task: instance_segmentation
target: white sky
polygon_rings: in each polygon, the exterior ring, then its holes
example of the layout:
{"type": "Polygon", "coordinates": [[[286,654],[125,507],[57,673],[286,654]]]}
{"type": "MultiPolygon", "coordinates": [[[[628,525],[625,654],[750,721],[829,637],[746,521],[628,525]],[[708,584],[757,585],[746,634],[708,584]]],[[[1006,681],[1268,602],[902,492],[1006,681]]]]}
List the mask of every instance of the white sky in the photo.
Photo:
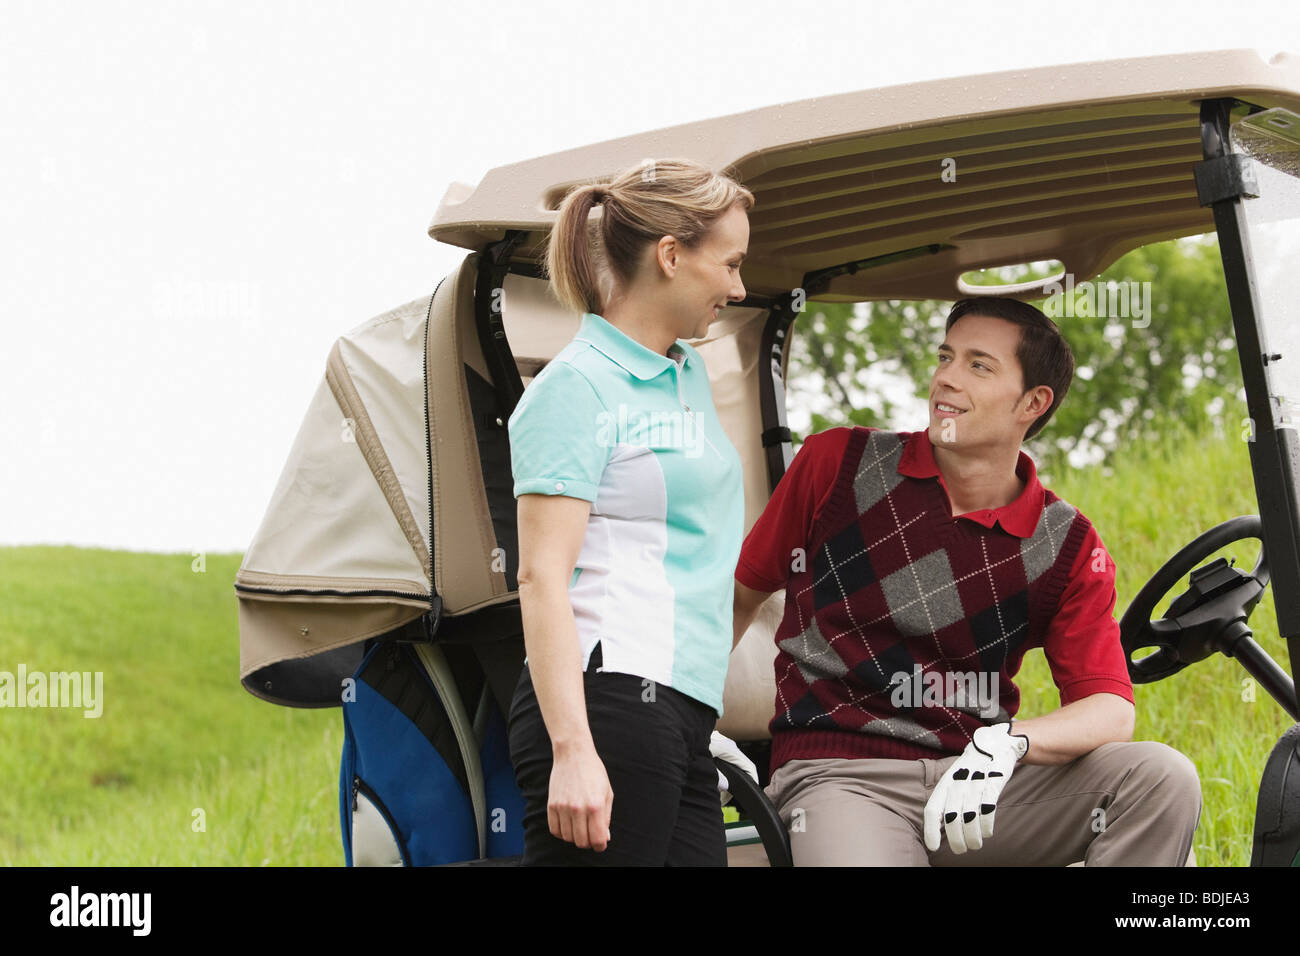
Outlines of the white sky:
{"type": "Polygon", "coordinates": [[[4,438],[0,453],[0,543],[58,543],[183,552],[243,550],[255,532],[335,338],[370,317],[429,292],[465,251],[436,244],[425,232],[443,192],[453,179],[474,183],[491,167],[610,138],[781,102],[918,80],[1056,63],[1233,47],[1300,53],[1300,5],[1280,2],[901,3],[825,2],[492,3],[290,2],[245,3],[61,2],[4,0],[0,50],[0,172],[0,305],[4,438]]]}

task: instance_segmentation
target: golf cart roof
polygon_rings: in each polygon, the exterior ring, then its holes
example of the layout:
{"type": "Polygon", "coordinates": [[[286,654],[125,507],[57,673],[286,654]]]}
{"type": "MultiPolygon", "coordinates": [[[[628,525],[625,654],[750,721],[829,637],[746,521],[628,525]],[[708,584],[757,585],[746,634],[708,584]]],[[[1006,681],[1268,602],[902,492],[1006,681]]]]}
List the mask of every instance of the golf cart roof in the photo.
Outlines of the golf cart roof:
{"type": "MultiPolygon", "coordinates": [[[[1202,157],[1197,101],[1210,97],[1231,97],[1265,108],[1279,106],[1300,113],[1300,57],[1282,53],[1269,59],[1253,50],[1231,50],[1064,65],[930,81],[807,99],[615,139],[491,169],[477,187],[457,182],[449,187],[428,230],[433,239],[478,250],[513,230],[528,230],[514,259],[537,260],[564,194],[577,184],[605,180],[646,158],[689,157],[735,177],[756,194],[744,279],[750,294],[775,295],[802,286],[806,273],[838,266],[849,266],[811,297],[827,302],[875,299],[953,299],[972,291],[959,277],[972,269],[1058,259],[1076,278],[1095,276],[1126,252],[1149,242],[1214,231],[1212,214],[1198,203],[1192,168],[1202,157]]],[[[998,288],[1002,294],[1031,294],[1042,283],[998,288]]]]}

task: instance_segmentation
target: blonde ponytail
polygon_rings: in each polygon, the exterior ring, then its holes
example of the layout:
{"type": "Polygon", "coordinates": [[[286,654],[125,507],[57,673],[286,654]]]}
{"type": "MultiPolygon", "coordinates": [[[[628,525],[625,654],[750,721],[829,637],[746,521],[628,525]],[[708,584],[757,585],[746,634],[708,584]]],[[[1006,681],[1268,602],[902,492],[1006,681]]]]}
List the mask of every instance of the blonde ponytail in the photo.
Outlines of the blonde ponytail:
{"type": "Polygon", "coordinates": [[[747,211],[754,207],[754,196],[748,189],[694,161],[683,159],[648,160],[621,173],[608,183],[590,183],[576,187],[561,202],[557,220],[548,238],[544,263],[553,295],[571,311],[602,314],[615,282],[627,284],[633,279],[645,246],[671,234],[687,248],[698,246],[715,221],[739,201],[747,211]],[[598,222],[588,222],[593,207],[602,207],[598,222]]]}

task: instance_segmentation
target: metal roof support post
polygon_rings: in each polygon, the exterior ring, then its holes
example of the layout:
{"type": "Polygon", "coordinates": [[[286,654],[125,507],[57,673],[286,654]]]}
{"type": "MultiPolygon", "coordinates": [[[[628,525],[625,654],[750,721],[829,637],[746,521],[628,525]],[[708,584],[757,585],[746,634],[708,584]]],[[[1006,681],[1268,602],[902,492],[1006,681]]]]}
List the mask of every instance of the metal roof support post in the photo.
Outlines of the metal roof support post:
{"type": "Polygon", "coordinates": [[[1204,161],[1195,168],[1200,203],[1211,207],[1214,215],[1250,417],[1254,425],[1254,438],[1249,448],[1265,546],[1272,579],[1276,612],[1280,633],[1288,642],[1293,674],[1300,665],[1300,511],[1296,496],[1296,481],[1300,471],[1300,443],[1293,428],[1275,428],[1267,370],[1270,355],[1259,318],[1259,296],[1253,271],[1243,199],[1258,194],[1245,159],[1232,153],[1229,136],[1233,99],[1204,100],[1200,115],[1204,161]]]}
{"type": "Polygon", "coordinates": [[[788,427],[783,374],[782,370],[788,344],[788,333],[796,317],[806,303],[806,289],[796,289],[777,297],[773,300],[763,331],[761,341],[761,359],[758,367],[760,402],[763,429],[761,439],[766,458],[770,488],[774,492],[792,457],[792,436],[788,427]]]}
{"type": "Polygon", "coordinates": [[[505,333],[502,309],[503,285],[505,277],[510,271],[510,255],[527,233],[522,230],[509,230],[503,240],[490,245],[480,252],[475,289],[475,321],[482,351],[502,406],[503,417],[509,418],[523,392],[522,380],[505,333]]]}

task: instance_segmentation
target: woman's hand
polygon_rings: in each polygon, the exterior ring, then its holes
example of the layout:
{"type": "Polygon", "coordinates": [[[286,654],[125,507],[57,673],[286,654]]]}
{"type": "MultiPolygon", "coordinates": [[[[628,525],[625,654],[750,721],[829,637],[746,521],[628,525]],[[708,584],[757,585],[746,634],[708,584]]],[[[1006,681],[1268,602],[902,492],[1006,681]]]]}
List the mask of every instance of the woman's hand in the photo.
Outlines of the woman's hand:
{"type": "Polygon", "coordinates": [[[592,744],[574,749],[564,749],[555,754],[549,783],[547,813],[550,832],[555,836],[582,848],[604,851],[608,845],[613,796],[605,768],[592,744]]]}

